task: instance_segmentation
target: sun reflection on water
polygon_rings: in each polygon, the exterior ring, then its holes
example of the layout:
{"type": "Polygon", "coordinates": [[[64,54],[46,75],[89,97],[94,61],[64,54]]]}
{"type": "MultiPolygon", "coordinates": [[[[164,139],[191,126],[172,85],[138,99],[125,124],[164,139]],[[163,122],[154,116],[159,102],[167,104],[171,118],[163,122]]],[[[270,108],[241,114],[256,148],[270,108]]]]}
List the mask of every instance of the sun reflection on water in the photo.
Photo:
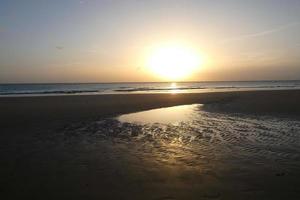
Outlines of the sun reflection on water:
{"type": "Polygon", "coordinates": [[[170,93],[173,94],[181,93],[180,92],[180,91],[176,83],[177,82],[172,82],[174,83],[171,83],[170,89],[171,89],[170,93]]]}
{"type": "MultiPolygon", "coordinates": [[[[269,175],[278,171],[292,171],[299,168],[300,126],[299,120],[286,119],[267,116],[255,116],[209,112],[199,105],[187,105],[153,110],[125,115],[116,118],[107,118],[70,127],[64,130],[65,141],[72,141],[75,137],[76,149],[82,141],[82,147],[88,156],[93,155],[97,161],[101,177],[110,177],[115,176],[118,181],[124,177],[132,183],[137,183],[149,186],[158,185],[159,189],[166,186],[168,191],[170,185],[177,188],[178,184],[185,189],[195,185],[202,186],[204,182],[209,184],[213,181],[220,185],[219,180],[227,180],[228,175],[237,174],[246,176],[242,179],[252,177],[252,171],[256,175],[257,170],[267,170],[269,175]],[[187,116],[183,119],[176,118],[175,123],[173,116],[187,116]],[[165,122],[164,119],[173,119],[165,122]],[[276,161],[276,167],[273,166],[276,161]]],[[[211,196],[218,196],[219,192],[217,192],[211,196]]],[[[207,190],[206,186],[203,191],[207,190]]]]}

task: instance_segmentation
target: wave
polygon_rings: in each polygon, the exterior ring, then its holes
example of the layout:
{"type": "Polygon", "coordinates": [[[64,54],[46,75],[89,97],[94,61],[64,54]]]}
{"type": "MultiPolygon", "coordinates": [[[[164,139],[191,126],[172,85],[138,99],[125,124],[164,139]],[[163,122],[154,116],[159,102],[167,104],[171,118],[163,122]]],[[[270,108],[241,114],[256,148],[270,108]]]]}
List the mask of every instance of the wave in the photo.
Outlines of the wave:
{"type": "Polygon", "coordinates": [[[180,90],[184,90],[201,89],[206,89],[203,87],[187,87],[171,88],[161,88],[145,87],[142,87],[138,88],[132,88],[116,89],[112,91],[119,92],[126,92],[143,91],[165,91],[180,90]]]}
{"type": "Polygon", "coordinates": [[[185,90],[192,90],[211,89],[248,89],[263,88],[267,88],[265,89],[272,88],[295,88],[298,86],[294,85],[275,85],[273,86],[217,86],[213,87],[211,86],[191,87],[187,87],[169,88],[171,87],[163,88],[144,87],[136,88],[121,88],[113,90],[113,91],[118,92],[129,92],[148,91],[166,91],[185,90]]]}
{"type": "Polygon", "coordinates": [[[25,95],[46,94],[72,94],[89,93],[94,93],[101,92],[98,90],[59,90],[55,91],[24,91],[8,92],[0,92],[0,95],[25,95]]]}
{"type": "Polygon", "coordinates": [[[11,95],[32,95],[71,94],[97,93],[119,93],[142,92],[169,92],[180,91],[213,90],[224,90],[257,89],[279,89],[300,88],[300,84],[295,83],[285,84],[273,84],[271,85],[258,83],[257,85],[243,85],[243,83],[234,85],[235,84],[225,85],[227,84],[219,85],[214,84],[202,85],[191,84],[187,85],[178,85],[177,87],[173,87],[161,85],[151,85],[147,86],[141,85],[135,85],[125,84],[116,86],[114,85],[109,86],[105,85],[105,87],[100,84],[96,86],[94,84],[92,87],[87,85],[83,87],[76,85],[61,85],[55,86],[51,85],[52,88],[41,88],[41,85],[28,86],[20,85],[0,85],[0,96],[11,95]]]}

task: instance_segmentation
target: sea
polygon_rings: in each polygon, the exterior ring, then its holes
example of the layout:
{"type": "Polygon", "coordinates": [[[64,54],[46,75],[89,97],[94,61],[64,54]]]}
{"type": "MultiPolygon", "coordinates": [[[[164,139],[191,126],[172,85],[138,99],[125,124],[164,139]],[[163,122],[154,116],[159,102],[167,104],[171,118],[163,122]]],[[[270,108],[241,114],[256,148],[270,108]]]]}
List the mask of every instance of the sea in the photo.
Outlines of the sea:
{"type": "Polygon", "coordinates": [[[300,80],[291,80],[287,81],[222,81],[214,82],[210,81],[204,82],[145,82],[123,83],[61,83],[25,84],[0,84],[0,96],[30,96],[53,95],[95,94],[107,94],[130,93],[192,93],[207,92],[220,91],[243,90],[267,90],[296,89],[300,89],[300,80]]]}

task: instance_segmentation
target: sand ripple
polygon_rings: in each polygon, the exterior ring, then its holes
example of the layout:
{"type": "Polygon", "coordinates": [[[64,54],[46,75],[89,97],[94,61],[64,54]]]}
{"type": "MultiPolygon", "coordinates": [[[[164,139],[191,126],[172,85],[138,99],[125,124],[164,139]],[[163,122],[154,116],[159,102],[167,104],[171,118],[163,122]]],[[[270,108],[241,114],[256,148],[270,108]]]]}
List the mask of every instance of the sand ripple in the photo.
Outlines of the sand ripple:
{"type": "Polygon", "coordinates": [[[146,124],[122,123],[115,119],[105,119],[95,122],[86,123],[74,128],[64,131],[68,136],[78,134],[93,138],[92,141],[112,140],[118,144],[126,145],[130,148],[126,150],[138,157],[149,159],[162,164],[181,165],[196,167],[213,161],[218,162],[246,162],[248,167],[254,164],[272,165],[275,161],[277,167],[280,166],[284,167],[286,163],[289,163],[289,167],[299,167],[298,161],[300,160],[300,121],[294,119],[282,118],[267,116],[233,115],[202,111],[200,108],[193,113],[192,120],[185,122],[174,124],[164,124],[160,123],[146,124]]]}

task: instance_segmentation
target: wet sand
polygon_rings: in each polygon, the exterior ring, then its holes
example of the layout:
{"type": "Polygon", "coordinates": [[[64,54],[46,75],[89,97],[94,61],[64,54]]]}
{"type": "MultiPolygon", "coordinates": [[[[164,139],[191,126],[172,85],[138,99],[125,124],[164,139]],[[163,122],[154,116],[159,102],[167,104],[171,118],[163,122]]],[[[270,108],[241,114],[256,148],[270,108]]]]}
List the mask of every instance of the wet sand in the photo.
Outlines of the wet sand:
{"type": "Polygon", "coordinates": [[[106,117],[127,113],[156,108],[171,106],[197,103],[206,104],[210,104],[209,108],[216,108],[221,111],[232,112],[240,112],[264,114],[275,114],[300,115],[300,109],[299,102],[300,98],[300,90],[277,90],[273,91],[248,91],[204,93],[176,94],[126,94],[104,95],[45,96],[41,97],[0,97],[0,111],[1,128],[8,127],[8,128],[21,126],[25,124],[29,126],[33,124],[36,125],[41,124],[46,125],[50,123],[56,123],[61,124],[76,121],[106,117]]]}
{"type": "Polygon", "coordinates": [[[296,90],[229,92],[192,94],[144,94],[110,95],[57,96],[45,97],[8,97],[0,98],[0,128],[1,136],[0,191],[4,199],[18,199],[22,198],[41,199],[299,199],[300,172],[299,143],[300,90],[296,90]],[[110,118],[122,114],[156,108],[196,103],[204,104],[202,116],[193,124],[183,124],[179,127],[141,126],[120,123],[110,118]],[[185,137],[179,134],[190,132],[197,135],[185,137]]]}

